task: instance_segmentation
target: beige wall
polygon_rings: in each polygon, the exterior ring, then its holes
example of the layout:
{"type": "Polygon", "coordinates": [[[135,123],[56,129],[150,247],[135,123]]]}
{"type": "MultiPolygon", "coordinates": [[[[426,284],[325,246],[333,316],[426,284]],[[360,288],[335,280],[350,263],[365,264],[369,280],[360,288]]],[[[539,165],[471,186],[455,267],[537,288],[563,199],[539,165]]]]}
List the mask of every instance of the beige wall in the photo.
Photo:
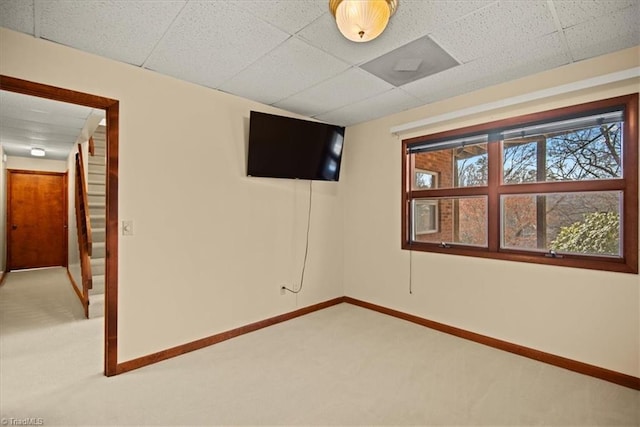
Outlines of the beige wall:
{"type": "Polygon", "coordinates": [[[119,237],[119,333],[118,361],[125,361],[322,301],[343,295],[342,202],[340,183],[314,183],[309,255],[303,291],[297,295],[280,296],[280,284],[292,286],[299,279],[304,250],[309,182],[303,181],[247,178],[245,168],[249,113],[251,109],[279,113],[275,109],[124,64],[101,58],[0,28],[0,73],[25,79],[120,100],[120,171],[119,220],[133,220],[135,236],[119,237]]]}
{"type": "MultiPolygon", "coordinates": [[[[400,249],[401,138],[390,134],[390,127],[578,80],[640,66],[640,50],[636,48],[593,60],[579,62],[562,68],[349,128],[346,137],[343,182],[345,205],[344,242],[346,295],[378,304],[479,333],[635,376],[640,376],[640,321],[639,317],[640,287],[638,275],[603,272],[418,252],[411,254],[400,249]],[[413,294],[409,294],[410,262],[412,266],[413,294]]],[[[527,113],[640,91],[638,78],[632,80],[499,110],[434,125],[401,137],[406,138],[527,113]]]]}
{"type": "MultiPolygon", "coordinates": [[[[135,236],[119,238],[119,361],[124,361],[301,307],[345,294],[462,328],[640,377],[639,276],[423,253],[413,253],[413,295],[408,295],[410,254],[400,249],[400,139],[388,133],[391,126],[638,65],[638,49],[570,66],[349,128],[340,183],[315,183],[309,261],[302,294],[279,296],[279,284],[290,284],[299,277],[304,247],[308,183],[245,177],[246,142],[250,108],[279,113],[272,108],[2,29],[0,33],[0,73],[120,100],[120,220],[134,220],[135,236]]],[[[637,79],[483,114],[419,130],[421,134],[640,90],[637,79]]]]}
{"type": "Polygon", "coordinates": [[[57,172],[63,173],[67,171],[67,162],[63,160],[53,160],[30,157],[7,156],[7,163],[6,167],[9,169],[57,172]]]}
{"type": "Polygon", "coordinates": [[[5,253],[6,243],[6,236],[5,234],[6,222],[6,164],[4,160],[4,150],[2,145],[0,143],[0,272],[5,271],[6,259],[5,253]]]}

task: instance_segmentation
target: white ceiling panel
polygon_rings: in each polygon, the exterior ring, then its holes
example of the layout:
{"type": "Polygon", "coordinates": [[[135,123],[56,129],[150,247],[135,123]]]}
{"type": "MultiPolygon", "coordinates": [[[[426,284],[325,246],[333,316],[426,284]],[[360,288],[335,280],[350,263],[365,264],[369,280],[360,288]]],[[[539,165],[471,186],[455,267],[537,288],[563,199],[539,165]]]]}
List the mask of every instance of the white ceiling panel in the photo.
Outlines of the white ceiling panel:
{"type": "Polygon", "coordinates": [[[23,130],[29,133],[28,138],[38,140],[46,140],[48,135],[55,135],[55,137],[66,136],[75,138],[78,134],[82,126],[79,126],[77,129],[73,127],[69,127],[62,124],[54,124],[35,121],[30,121],[7,117],[2,117],[2,123],[0,124],[0,128],[6,129],[7,135],[10,134],[15,135],[18,130],[23,130]]]}
{"type": "Polygon", "coordinates": [[[0,91],[0,117],[13,117],[25,120],[29,120],[30,115],[54,117],[53,118],[41,120],[46,123],[56,123],[62,126],[75,126],[78,120],[84,121],[92,110],[91,108],[69,103],[64,103],[44,98],[29,96],[7,91],[0,91]]]}
{"type": "Polygon", "coordinates": [[[636,3],[636,5],[602,17],[598,17],[564,30],[570,50],[575,60],[580,60],[600,55],[640,44],[640,3],[636,3]]]}
{"type": "Polygon", "coordinates": [[[535,39],[556,31],[553,18],[545,1],[503,1],[495,3],[465,17],[433,33],[434,39],[452,56],[462,62],[467,62],[515,46],[521,45],[535,39]]]}
{"type": "Polygon", "coordinates": [[[269,1],[259,0],[235,0],[229,2],[239,6],[290,34],[294,34],[314,21],[324,14],[328,12],[328,0],[273,0],[269,1]]]}
{"type": "Polygon", "coordinates": [[[205,86],[216,88],[280,44],[290,35],[265,22],[243,9],[225,2],[199,2],[188,3],[174,24],[157,47],[146,64],[147,68],[205,86]]]}
{"type": "Polygon", "coordinates": [[[408,94],[401,89],[396,88],[381,94],[327,113],[315,116],[316,119],[326,122],[343,126],[347,126],[371,120],[422,105],[422,101],[408,94]]]}
{"type": "Polygon", "coordinates": [[[266,104],[272,104],[336,75],[349,68],[348,64],[320,50],[292,37],[278,47],[267,56],[263,57],[219,87],[221,90],[257,100],[266,104]]]}
{"type": "Polygon", "coordinates": [[[398,8],[390,21],[386,31],[396,32],[406,35],[409,40],[413,40],[447,27],[453,23],[496,2],[496,0],[445,0],[435,1],[413,0],[401,1],[398,8]]]}
{"type": "Polygon", "coordinates": [[[34,5],[33,0],[24,0],[20,1],[14,0],[2,0],[0,3],[0,26],[24,33],[34,35],[34,5]]]}
{"type": "Polygon", "coordinates": [[[555,0],[554,5],[563,28],[567,28],[583,22],[592,20],[594,18],[600,18],[608,16],[620,10],[632,7],[638,8],[640,4],[637,0],[555,0]]]}
{"type": "Polygon", "coordinates": [[[381,34],[378,38],[366,43],[356,43],[348,40],[342,36],[337,27],[335,20],[329,12],[299,32],[298,34],[302,39],[319,48],[353,65],[356,65],[378,56],[381,53],[403,44],[405,39],[400,35],[386,31],[381,34]]]}
{"type": "Polygon", "coordinates": [[[554,33],[521,46],[515,47],[502,51],[497,54],[481,58],[446,71],[406,85],[402,87],[405,91],[427,102],[432,102],[475,90],[489,85],[511,80],[566,64],[570,62],[564,50],[558,33],[554,33]],[[455,85],[450,84],[449,81],[456,81],[455,85]]]}
{"type": "Polygon", "coordinates": [[[278,102],[275,106],[288,110],[311,116],[315,116],[377,95],[393,88],[390,84],[358,68],[352,68],[337,76],[321,83],[311,88],[278,102]]]}
{"type": "Polygon", "coordinates": [[[43,38],[106,57],[131,64],[142,65],[162,36],[185,4],[185,1],[81,1],[44,1],[37,4],[41,7],[40,31],[43,38]]]}
{"type": "MultiPolygon", "coordinates": [[[[62,160],[66,159],[70,151],[75,145],[80,134],[89,116],[97,112],[92,108],[66,103],[5,91],[0,91],[0,142],[3,146],[7,155],[18,156],[30,156],[29,150],[33,147],[43,148],[47,151],[46,158],[62,160]]],[[[100,114],[104,115],[104,111],[100,110],[100,114]]]]}
{"type": "MultiPolygon", "coordinates": [[[[31,148],[43,148],[43,144],[35,143],[26,146],[22,142],[2,141],[1,144],[6,155],[20,157],[31,157],[30,152],[31,148]]],[[[68,158],[70,151],[69,146],[54,145],[50,146],[46,146],[45,149],[46,153],[43,159],[56,160],[65,160],[68,158]]]]}
{"type": "Polygon", "coordinates": [[[446,1],[400,0],[399,7],[391,19],[387,28],[377,39],[366,43],[358,43],[347,40],[339,33],[334,17],[329,13],[319,19],[301,31],[299,35],[308,42],[352,64],[357,65],[378,57],[383,52],[388,52],[447,25],[476,10],[495,2],[495,0],[446,1]]]}
{"type": "Polygon", "coordinates": [[[83,0],[0,0],[0,26],[64,44],[74,48],[133,64],[184,80],[283,108],[295,113],[351,124],[410,108],[416,98],[426,103],[465,93],[567,64],[640,44],[640,0],[400,0],[398,9],[382,36],[368,43],[353,43],[341,35],[329,10],[328,0],[83,0]],[[463,64],[402,86],[401,91],[361,69],[364,64],[427,35],[463,64]]]}

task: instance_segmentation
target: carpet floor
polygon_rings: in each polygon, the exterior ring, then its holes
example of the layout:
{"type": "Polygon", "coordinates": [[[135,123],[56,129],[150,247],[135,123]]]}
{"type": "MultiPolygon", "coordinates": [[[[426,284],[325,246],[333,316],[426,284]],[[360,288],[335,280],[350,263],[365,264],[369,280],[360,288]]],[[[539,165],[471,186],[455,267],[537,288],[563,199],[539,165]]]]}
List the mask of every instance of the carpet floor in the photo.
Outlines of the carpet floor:
{"type": "Polygon", "coordinates": [[[595,425],[640,426],[640,392],[450,336],[345,303],[264,329],[201,350],[111,378],[102,376],[103,318],[86,320],[63,269],[11,272],[0,290],[0,414],[4,425],[18,425],[25,420],[46,425],[410,425],[463,425],[520,426],[539,425],[578,426],[595,425]]]}

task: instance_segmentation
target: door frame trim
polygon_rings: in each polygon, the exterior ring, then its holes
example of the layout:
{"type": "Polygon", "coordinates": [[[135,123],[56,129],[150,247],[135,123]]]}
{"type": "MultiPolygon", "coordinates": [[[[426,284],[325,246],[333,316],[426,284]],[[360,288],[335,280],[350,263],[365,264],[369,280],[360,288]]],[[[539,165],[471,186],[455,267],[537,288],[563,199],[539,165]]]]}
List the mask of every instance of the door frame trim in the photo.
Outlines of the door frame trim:
{"type": "Polygon", "coordinates": [[[59,101],[105,110],[107,123],[106,206],[106,239],[105,280],[104,363],[104,375],[109,376],[117,375],[118,317],[118,194],[119,134],[119,101],[114,99],[29,81],[9,76],[0,75],[0,90],[4,90],[59,101]]]}
{"type": "Polygon", "coordinates": [[[6,184],[7,188],[5,234],[7,243],[6,248],[6,271],[11,271],[13,268],[9,262],[11,259],[11,241],[12,229],[10,224],[13,222],[11,218],[11,193],[10,191],[12,178],[13,174],[32,175],[58,176],[62,178],[63,204],[63,218],[62,216],[64,234],[63,239],[63,260],[62,267],[68,267],[68,178],[68,172],[58,172],[16,169],[6,169],[6,184]]]}

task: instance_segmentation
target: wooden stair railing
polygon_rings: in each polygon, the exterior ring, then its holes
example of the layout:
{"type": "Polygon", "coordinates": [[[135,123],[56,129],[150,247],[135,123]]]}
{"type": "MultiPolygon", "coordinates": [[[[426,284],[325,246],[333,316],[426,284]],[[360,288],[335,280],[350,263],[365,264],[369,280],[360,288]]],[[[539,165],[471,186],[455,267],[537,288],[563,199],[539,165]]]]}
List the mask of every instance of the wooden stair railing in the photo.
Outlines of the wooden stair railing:
{"type": "Polygon", "coordinates": [[[92,233],[89,215],[89,209],[87,191],[87,187],[84,170],[84,164],[81,145],[79,144],[78,151],[76,155],[75,188],[75,198],[76,220],[81,269],[83,293],[83,303],[86,317],[88,318],[89,314],[88,310],[89,302],[89,291],[92,287],[92,278],[90,258],[92,251],[92,233]]]}
{"type": "Polygon", "coordinates": [[[95,144],[92,136],[89,138],[88,147],[88,152],[90,155],[91,156],[95,156],[95,144]]]}

